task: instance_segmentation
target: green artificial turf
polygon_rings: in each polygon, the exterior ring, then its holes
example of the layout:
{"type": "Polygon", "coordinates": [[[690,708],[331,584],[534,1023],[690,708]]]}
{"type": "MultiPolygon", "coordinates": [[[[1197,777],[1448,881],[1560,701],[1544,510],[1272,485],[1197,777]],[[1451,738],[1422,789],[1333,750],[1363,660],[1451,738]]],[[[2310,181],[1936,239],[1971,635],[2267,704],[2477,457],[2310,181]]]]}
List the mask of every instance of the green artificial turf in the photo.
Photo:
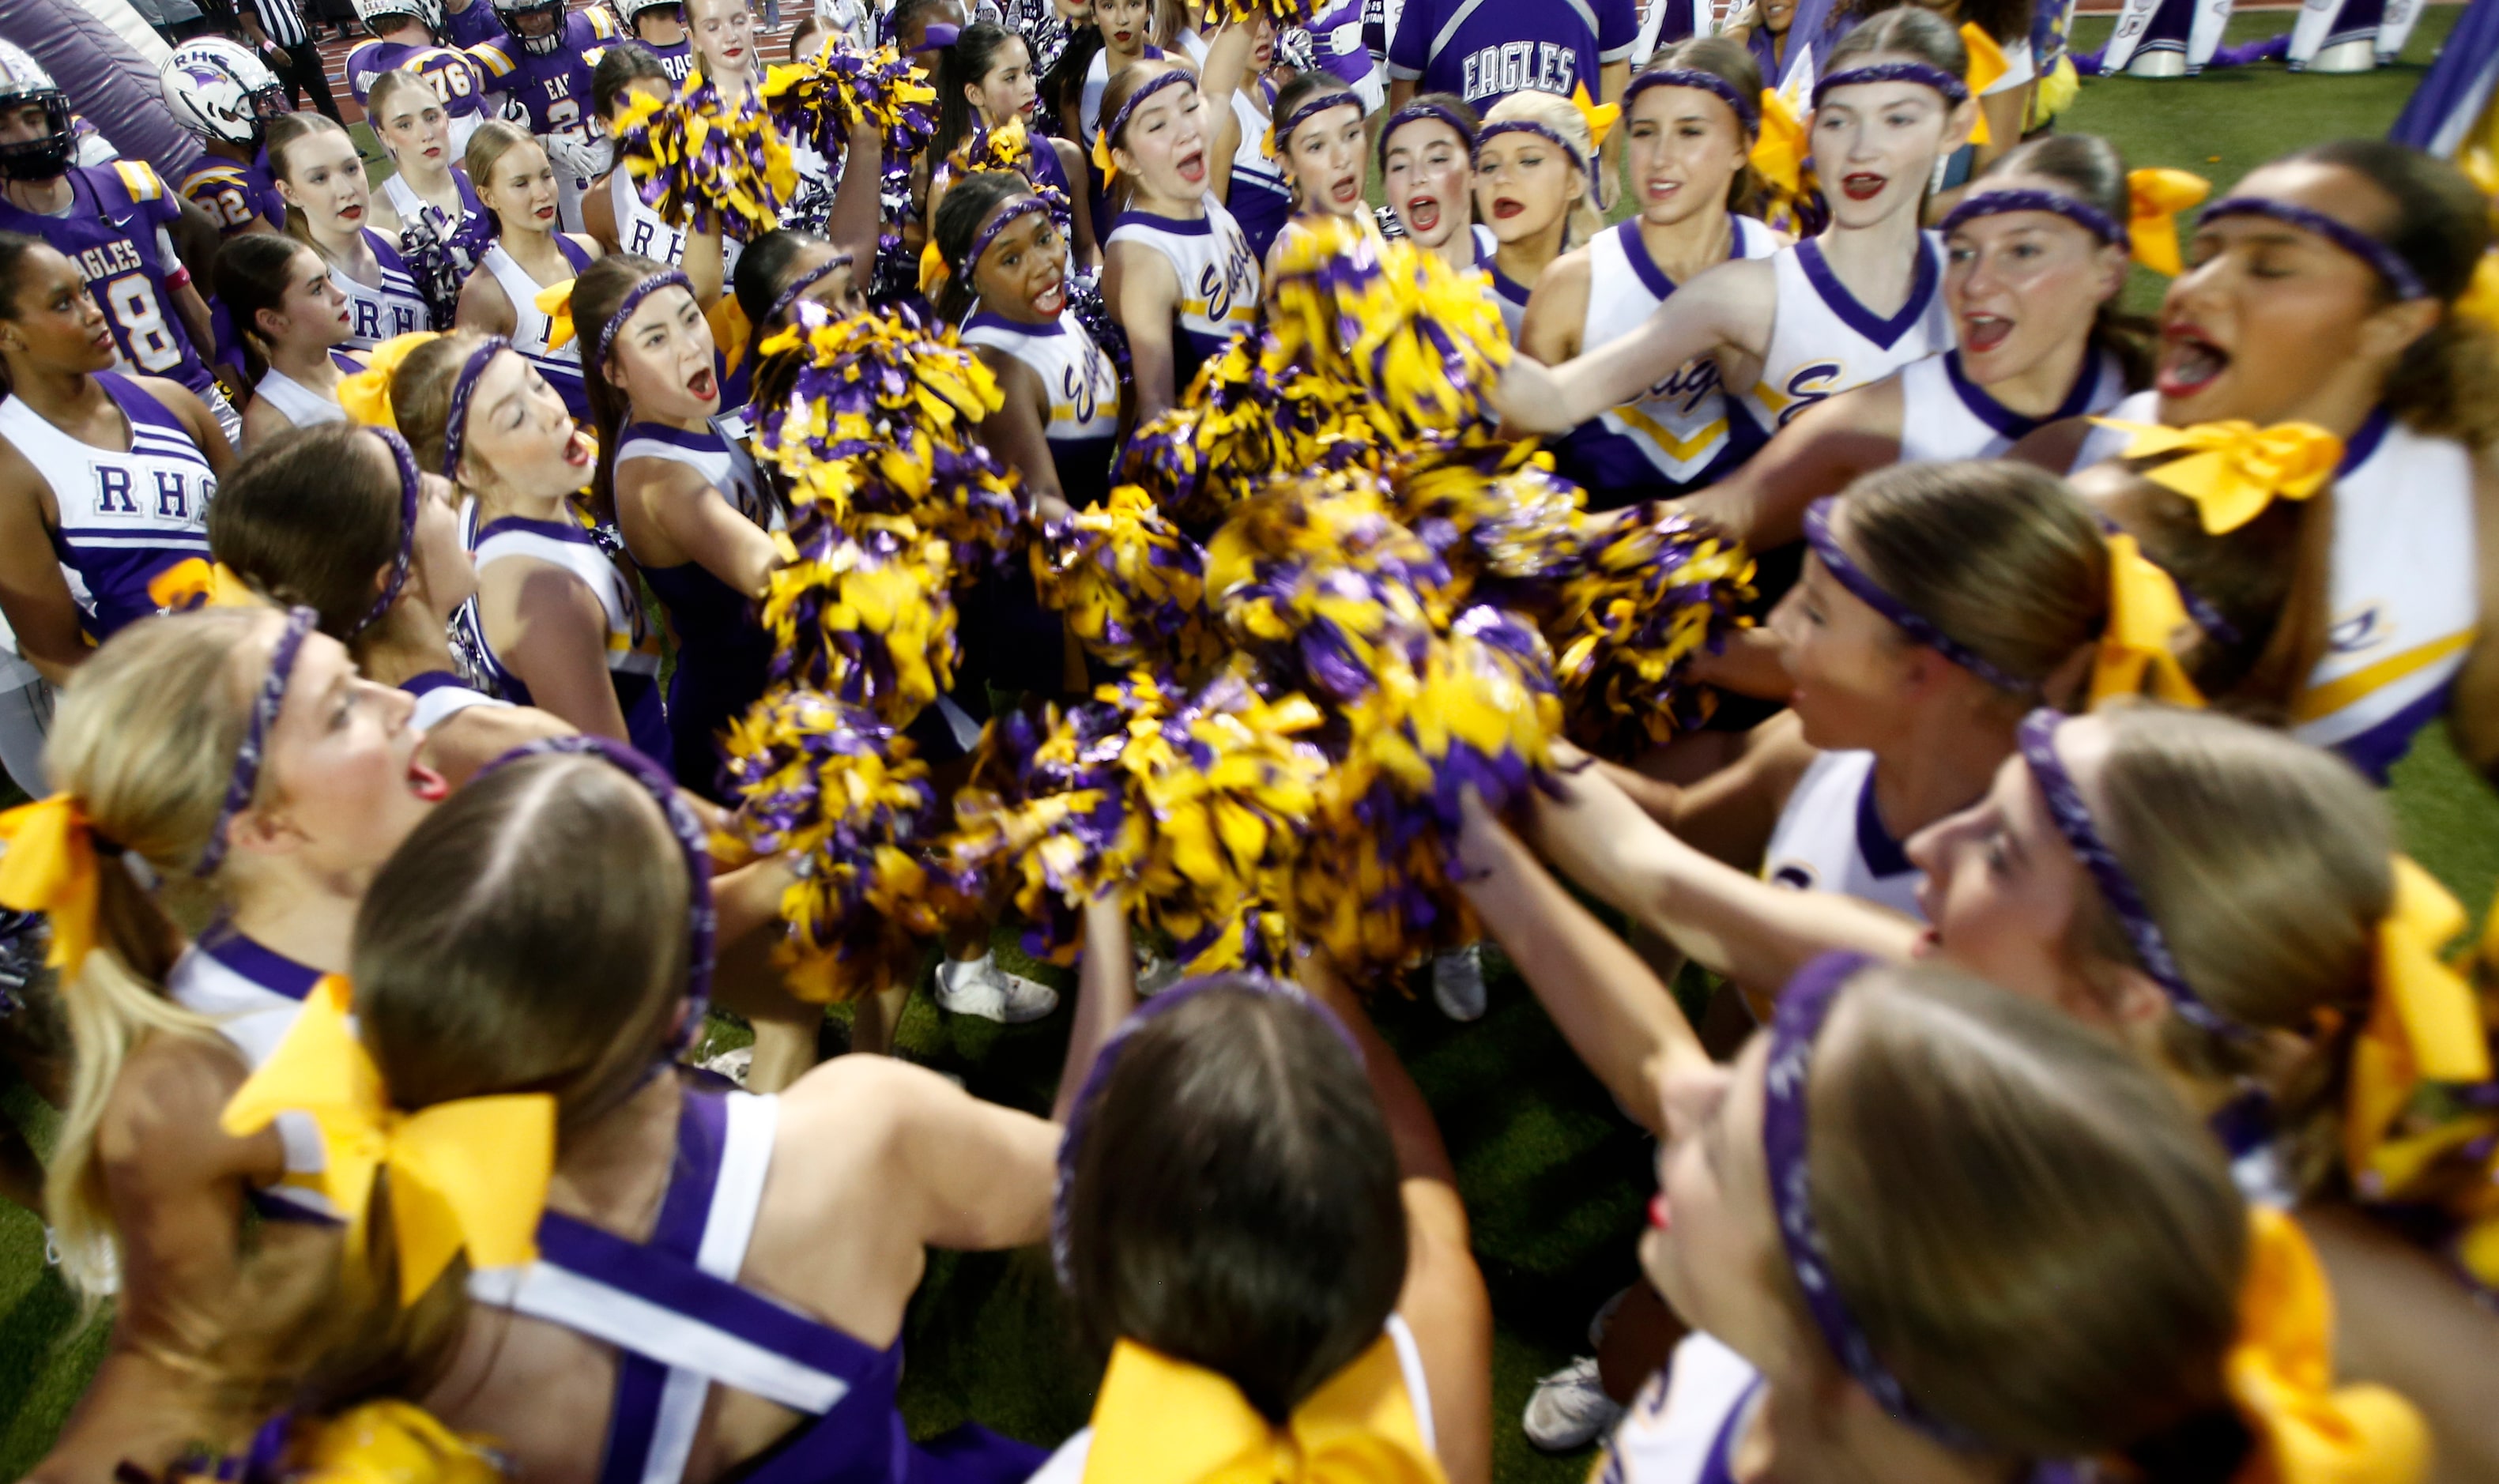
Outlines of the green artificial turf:
{"type": "MultiPolygon", "coordinates": [[[[1491,1010],[1479,1023],[1455,1027],[1422,999],[1384,998],[1378,1017],[1438,1113],[1460,1172],[1495,1309],[1496,1477],[1575,1484],[1588,1470],[1588,1455],[1547,1459],[1527,1447],[1515,1422],[1535,1378],[1583,1347],[1582,1332],[1597,1304],[1634,1276],[1633,1246],[1649,1180],[1646,1141],[1583,1071],[1498,953],[1491,954],[1491,1010]]],[[[1070,1341],[1046,1262],[1039,1253],[936,1257],[908,1320],[904,1408],[921,1434],[970,1418],[1034,1440],[1054,1440],[1084,1421],[1092,1370],[1070,1341]]],[[[2263,159],[2319,139],[2384,133],[2456,13],[2440,7],[2423,18],[2401,66],[2358,78],[2294,77],[2272,65],[2172,82],[2091,81],[2061,127],[2108,134],[2134,163],[2191,168],[2224,185],[2263,159]]],[[[75,1303],[42,1261],[42,1228],[29,1213],[0,1207],[0,1477],[15,1477],[41,1455],[100,1352],[101,1328],[79,1331],[75,1303]]],[[[2393,800],[2408,847],[2479,914],[2499,881],[2499,809],[2434,729],[2397,772],[2393,800]]],[[[1063,1049],[1067,1016],[1015,1029],[943,1015],[925,995],[914,1000],[897,1033],[904,1055],[957,1075],[981,1095],[1044,1113],[1063,1049]]],[[[8,1116],[48,1132],[49,1115],[21,1085],[0,1094],[8,1116]]],[[[2294,15],[2280,11],[2233,20],[2233,43],[2288,29],[2294,15]]],[[[2079,46],[2099,46],[2110,23],[2084,19],[2079,46]]],[[[1072,994],[1070,975],[1031,969],[1072,994]]],[[[744,1034],[724,1024],[716,1039],[730,1045],[744,1034]]],[[[2157,299],[2156,283],[2137,286],[2142,303],[2157,299]]]]}

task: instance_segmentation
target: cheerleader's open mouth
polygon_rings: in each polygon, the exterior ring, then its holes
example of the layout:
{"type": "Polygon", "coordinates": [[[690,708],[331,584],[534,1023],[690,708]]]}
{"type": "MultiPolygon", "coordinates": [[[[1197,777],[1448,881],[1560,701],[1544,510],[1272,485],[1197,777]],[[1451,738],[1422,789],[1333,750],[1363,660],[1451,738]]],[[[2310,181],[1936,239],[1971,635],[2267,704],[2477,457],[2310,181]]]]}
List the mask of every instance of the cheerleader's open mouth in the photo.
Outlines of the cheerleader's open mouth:
{"type": "Polygon", "coordinates": [[[543,221],[550,221],[555,218],[557,208],[551,204],[536,210],[533,214],[537,219],[543,221]]]}
{"type": "Polygon", "coordinates": [[[1525,210],[1525,204],[1512,198],[1497,197],[1492,203],[1491,213],[1494,218],[1501,220],[1509,220],[1522,213],[1525,210]]]}
{"type": "Polygon", "coordinates": [[[1684,182],[1679,179],[1660,177],[1647,179],[1643,187],[1646,200],[1652,203],[1664,204],[1672,201],[1679,194],[1684,182]]]}
{"type": "MultiPolygon", "coordinates": [[[[450,787],[442,774],[411,758],[406,777],[408,790],[412,795],[428,802],[439,802],[449,794],[450,787]]],[[[420,747],[423,734],[419,732],[420,747]]]]}
{"type": "Polygon", "coordinates": [[[1412,198],[1403,205],[1401,214],[1411,233],[1418,235],[1435,231],[1441,222],[1441,204],[1437,198],[1424,195],[1412,198]]]}
{"type": "Polygon", "coordinates": [[[351,223],[361,222],[366,212],[366,208],[361,203],[352,203],[340,208],[336,213],[339,219],[351,223]]]}
{"type": "Polygon", "coordinates": [[[687,390],[699,402],[709,403],[717,400],[719,393],[718,379],[713,368],[706,366],[698,370],[686,382],[687,390]]]}
{"type": "Polygon", "coordinates": [[[2230,357],[2192,325],[2174,325],[2164,329],[2156,378],[2156,389],[2164,397],[2189,397],[2206,388],[2228,369],[2230,357]]]}
{"type": "Polygon", "coordinates": [[[1175,170],[1180,178],[1192,185],[1201,184],[1206,178],[1207,174],[1204,149],[1199,147],[1178,156],[1175,161],[1175,170]]]}
{"type": "Polygon", "coordinates": [[[1842,193],[1853,201],[1869,201],[1880,195],[1889,182],[1888,177],[1869,172],[1850,173],[1841,177],[1842,193]]]}
{"type": "Polygon", "coordinates": [[[1034,311],[1045,316],[1056,316],[1064,307],[1066,303],[1063,274],[1050,278],[1041,288],[1032,295],[1029,302],[1034,311]]]}
{"type": "Polygon", "coordinates": [[[1339,207],[1349,206],[1361,200],[1363,179],[1357,175],[1340,177],[1330,188],[1329,199],[1339,207]]]}
{"type": "Polygon", "coordinates": [[[567,464],[578,468],[586,468],[595,462],[594,444],[576,428],[568,436],[563,457],[567,464]]]}
{"type": "Polygon", "coordinates": [[[1999,315],[1978,313],[1964,316],[1961,329],[1960,342],[1964,352],[1985,353],[2002,345],[2016,328],[2015,322],[1999,315]]]}

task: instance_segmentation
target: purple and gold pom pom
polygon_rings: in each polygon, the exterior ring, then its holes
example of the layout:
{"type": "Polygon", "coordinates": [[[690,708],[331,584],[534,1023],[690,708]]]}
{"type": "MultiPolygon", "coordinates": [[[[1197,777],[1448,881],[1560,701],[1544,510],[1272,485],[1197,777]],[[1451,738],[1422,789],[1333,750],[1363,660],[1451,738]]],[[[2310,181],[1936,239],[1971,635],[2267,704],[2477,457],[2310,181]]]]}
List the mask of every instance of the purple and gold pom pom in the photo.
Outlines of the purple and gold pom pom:
{"type": "Polygon", "coordinates": [[[1731,543],[1659,502],[1625,511],[1590,548],[1582,569],[1563,584],[1558,607],[1545,622],[1545,632],[1559,656],[1557,666],[1572,739],[1601,755],[1623,756],[1698,725],[1711,715],[1717,696],[1707,686],[1683,684],[1683,673],[1694,654],[1721,649],[1729,632],[1740,626],[1736,609],[1751,596],[1752,559],[1740,544],[1731,543]]]}
{"type": "Polygon", "coordinates": [[[854,128],[863,125],[875,128],[882,137],[882,156],[890,162],[919,153],[935,132],[938,98],[925,72],[891,45],[867,53],[837,44],[817,56],[770,68],[759,91],[764,106],[793,137],[811,143],[837,174],[854,128]]]}
{"type": "Polygon", "coordinates": [[[845,1002],[915,982],[926,945],[943,931],[962,896],[945,873],[931,870],[927,853],[941,816],[935,791],[908,741],[869,713],[812,691],[788,688],[770,693],[728,728],[727,768],[736,805],[730,829],[757,855],[795,855],[799,875],[780,899],[787,931],[774,955],[793,993],[812,1003],[845,1002]]]}
{"type": "Polygon", "coordinates": [[[1239,337],[1203,364],[1179,404],[1137,428],[1123,456],[1123,477],[1150,490],[1178,520],[1212,523],[1273,477],[1314,470],[1378,467],[1380,455],[1368,421],[1349,409],[1360,397],[1350,388],[1335,386],[1290,364],[1267,368],[1250,337],[1239,337]]]}
{"type": "Polygon", "coordinates": [[[1345,706],[1374,692],[1385,667],[1419,664],[1424,645],[1446,625],[1453,589],[1449,570],[1435,552],[1386,515],[1378,480],[1358,472],[1276,486],[1239,506],[1210,543],[1207,575],[1209,600],[1235,645],[1262,661],[1274,689],[1302,690],[1333,706],[1345,706]]]}
{"type": "Polygon", "coordinates": [[[619,116],[618,152],[644,203],[669,224],[748,239],[777,227],[781,210],[795,196],[798,180],[788,144],[768,113],[750,96],[730,109],[712,83],[697,76],[666,101],[632,94],[619,116]]]}
{"type": "Polygon", "coordinates": [[[1107,499],[1048,531],[1031,546],[1031,563],[1040,601],[1061,612],[1069,629],[1095,658],[1120,668],[1194,674],[1213,664],[1223,649],[1209,621],[1204,602],[1204,553],[1164,517],[1145,492],[1130,484],[1113,488],[1107,499]]]}
{"type": "Polygon", "coordinates": [[[938,694],[951,689],[959,653],[951,585],[952,561],[945,540],[922,532],[906,518],[888,518],[856,534],[814,511],[803,511],[790,531],[774,536],[782,559],[771,574],[761,617],[774,643],[772,680],[815,690],[842,703],[863,708],[888,726],[905,726],[938,694]]]}

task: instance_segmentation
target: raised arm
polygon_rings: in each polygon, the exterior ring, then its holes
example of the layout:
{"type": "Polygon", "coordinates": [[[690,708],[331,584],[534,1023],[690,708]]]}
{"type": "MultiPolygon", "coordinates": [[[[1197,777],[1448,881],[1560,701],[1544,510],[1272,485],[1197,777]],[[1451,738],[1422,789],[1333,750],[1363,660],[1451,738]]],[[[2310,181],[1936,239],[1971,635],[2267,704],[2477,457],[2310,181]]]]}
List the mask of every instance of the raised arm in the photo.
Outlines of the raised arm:
{"type": "Polygon", "coordinates": [[[860,282],[866,282],[867,267],[875,261],[881,225],[882,136],[872,124],[854,128],[845,150],[841,176],[827,228],[827,236],[838,251],[849,253],[859,268],[860,282]]]}

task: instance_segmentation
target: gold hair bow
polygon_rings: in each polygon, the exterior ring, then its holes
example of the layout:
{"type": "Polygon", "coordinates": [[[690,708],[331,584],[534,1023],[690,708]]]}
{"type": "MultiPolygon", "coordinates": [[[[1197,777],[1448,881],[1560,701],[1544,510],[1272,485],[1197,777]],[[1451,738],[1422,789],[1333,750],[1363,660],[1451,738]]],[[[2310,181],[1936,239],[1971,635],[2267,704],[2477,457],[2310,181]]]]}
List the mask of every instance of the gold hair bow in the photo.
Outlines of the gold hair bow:
{"type": "Polygon", "coordinates": [[[96,943],[101,884],[91,826],[72,794],[56,793],[0,814],[0,839],[9,845],[0,855],[0,906],[22,912],[41,912],[49,919],[51,941],[47,962],[74,978],[96,943]]]}
{"type": "Polygon", "coordinates": [[[724,374],[733,374],[744,360],[752,338],[752,326],[734,293],[726,293],[705,311],[705,318],[712,330],[716,345],[722,354],[724,374]]]}
{"type": "Polygon", "coordinates": [[[363,426],[397,427],[390,395],[390,385],[397,370],[418,346],[439,338],[436,332],[420,331],[397,336],[376,344],[369,354],[365,370],[343,376],[339,387],[339,402],[351,420],[363,426]]]}
{"type": "Polygon", "coordinates": [[[2149,470],[2150,479],[2188,498],[2197,508],[2203,531],[2216,536],[2237,529],[2257,517],[2275,499],[2307,500],[2328,483],[2343,454],[2341,439],[2316,425],[2294,422],[2263,427],[2238,420],[2177,428],[2097,417],[2093,422],[2133,435],[2123,457],[2138,459],[2178,452],[2187,454],[2149,470]]]}
{"type": "MultiPolygon", "coordinates": [[[[1097,129],[1091,151],[1092,162],[1101,175],[1106,189],[1118,172],[1113,157],[1113,150],[1109,136],[1107,119],[1102,127],[1097,129]]],[[[1269,137],[1272,145],[1272,124],[1269,137]]]]}
{"type": "Polygon", "coordinates": [[[181,612],[207,607],[272,606],[229,565],[191,557],[157,574],[147,585],[148,596],[160,610],[181,612]]]}
{"type": "MultiPolygon", "coordinates": [[[[1576,84],[1569,100],[1581,116],[1589,132],[1593,148],[1601,146],[1620,116],[1620,104],[1609,103],[1602,105],[1594,104],[1582,81],[1576,84]]],[[[1592,171],[1596,168],[1593,159],[1589,164],[1592,171]]]]}
{"type": "Polygon", "coordinates": [[[2409,857],[2398,855],[2393,860],[2394,891],[2388,914],[2378,926],[2374,992],[2369,1017],[2351,1052],[2344,1128],[2346,1167],[2363,1197],[2394,1199],[2453,1141],[2440,1137],[2444,1130],[2392,1138],[2422,1081],[2473,1085],[2494,1076],[2486,1030],[2473,986],[2443,958],[2445,947],[2467,927],[2466,913],[2439,883],[2409,857]]]}
{"type": "Polygon", "coordinates": [[[516,1266],[536,1258],[535,1234],[554,1164],[556,1107],[549,1093],[492,1095],[445,1102],[406,1114],[390,1106],[379,1070],[351,1028],[348,984],[335,975],[316,985],[282,1043],[229,1101],[220,1123],[235,1137],[254,1133],[287,1111],[306,1113],[319,1128],[326,1153],[319,1187],[347,1221],[349,1252],[362,1251],[374,1178],[385,1165],[392,1171],[392,1215],[398,1248],[403,1305],[422,1295],[461,1250],[480,1267],[516,1266]]]}
{"type": "Polygon", "coordinates": [[[1221,1375],[1124,1339],[1115,1345],[1092,1416],[1094,1435],[1083,1480],[1088,1484],[1444,1484],[1444,1471],[1422,1439],[1393,1341],[1384,1336],[1295,1408],[1283,1429],[1275,1428],[1221,1375]]]}
{"type": "Polygon", "coordinates": [[[332,1419],[300,1421],[290,1435],[287,1451],[288,1476],[314,1484],[498,1484],[506,1477],[484,1440],[454,1434],[428,1411],[403,1400],[387,1399],[365,1403],[332,1419]]]}
{"type": "Polygon", "coordinates": [[[2161,168],[2144,168],[2130,171],[2126,177],[2129,202],[2128,224],[2132,259],[2155,272],[2174,277],[2184,271],[2176,216],[2204,200],[2211,193],[2209,180],[2186,171],[2161,168]]]}
{"type": "Polygon", "coordinates": [[[551,320],[547,339],[550,352],[559,348],[575,338],[571,300],[576,278],[568,278],[561,283],[541,290],[534,296],[533,304],[551,320]]]}
{"type": "Polygon", "coordinates": [[[1801,191],[1802,165],[1808,154],[1808,142],[1803,122],[1782,95],[1766,87],[1761,94],[1760,127],[1750,153],[1750,163],[1767,179],[1789,197],[1801,191]]]}
{"type": "Polygon", "coordinates": [[[2412,1403],[2388,1389],[2372,1385],[2334,1386],[2332,1363],[2332,1299],[2318,1259],[2291,1217],[2271,1208],[2252,1205],[2248,1265],[2239,1304],[2240,1331],[2223,1367],[2230,1397],[2254,1435],[2267,1478],[2274,1484],[2410,1484],[2425,1475],[2429,1460],[2427,1428],[2412,1403]]]}
{"type": "MultiPolygon", "coordinates": [[[[1979,102],[1987,90],[2010,71],[2009,61],[1996,40],[1974,21],[1964,23],[1958,31],[1967,50],[1968,64],[1964,80],[1973,102],[1979,102]]],[[[1992,138],[1982,102],[1977,111],[1969,142],[1973,145],[1988,145],[1992,138]]]]}
{"type": "Polygon", "coordinates": [[[925,296],[933,295],[952,273],[941,250],[933,236],[925,244],[919,261],[918,281],[920,292],[925,296]]]}
{"type": "Polygon", "coordinates": [[[2174,577],[2143,556],[2135,536],[2120,532],[2107,538],[2110,574],[2110,606],[2093,668],[2090,700],[2093,707],[2110,696],[2142,694],[2149,680],[2151,694],[2161,700],[2200,709],[2205,699],[2182,667],[2173,645],[2180,632],[2192,626],[2174,577]]]}

